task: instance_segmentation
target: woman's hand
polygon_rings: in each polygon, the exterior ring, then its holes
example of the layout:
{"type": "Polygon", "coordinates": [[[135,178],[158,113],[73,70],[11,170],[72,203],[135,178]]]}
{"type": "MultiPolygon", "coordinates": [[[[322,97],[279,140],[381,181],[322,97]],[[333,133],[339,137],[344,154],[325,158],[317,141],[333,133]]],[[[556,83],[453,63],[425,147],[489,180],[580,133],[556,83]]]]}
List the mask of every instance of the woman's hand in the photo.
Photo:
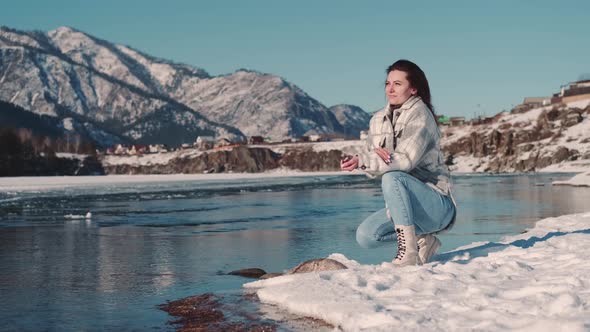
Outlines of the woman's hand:
{"type": "Polygon", "coordinates": [[[391,155],[389,151],[383,148],[375,148],[374,150],[381,159],[387,164],[391,163],[391,155]]]}
{"type": "Polygon", "coordinates": [[[358,167],[359,159],[357,156],[347,156],[341,160],[340,164],[341,170],[347,171],[351,171],[355,170],[358,167]]]}

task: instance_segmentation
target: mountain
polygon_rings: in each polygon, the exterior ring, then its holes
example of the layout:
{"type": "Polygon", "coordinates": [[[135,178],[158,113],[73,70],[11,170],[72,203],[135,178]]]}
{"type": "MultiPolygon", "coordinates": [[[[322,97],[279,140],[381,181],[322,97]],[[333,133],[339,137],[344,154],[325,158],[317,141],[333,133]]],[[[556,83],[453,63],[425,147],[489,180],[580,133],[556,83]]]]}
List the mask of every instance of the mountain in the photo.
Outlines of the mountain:
{"type": "Polygon", "coordinates": [[[213,135],[242,141],[247,136],[258,135],[278,139],[313,134],[339,133],[345,136],[347,131],[328,108],[296,86],[277,76],[246,70],[239,70],[231,74],[213,77],[202,69],[153,57],[124,45],[116,45],[72,28],[62,27],[47,33],[38,31],[26,32],[0,27],[0,100],[8,101],[38,114],[44,114],[74,123],[73,128],[83,128],[93,140],[105,146],[117,141],[132,141],[142,143],[163,143],[174,145],[193,142],[198,135],[213,135]]]}
{"type": "Polygon", "coordinates": [[[329,108],[329,111],[333,113],[337,120],[344,129],[344,135],[348,137],[352,137],[357,138],[360,136],[360,131],[364,131],[368,130],[371,115],[366,112],[357,106],[344,104],[339,104],[341,105],[336,105],[329,108]]]}
{"type": "MultiPolygon", "coordinates": [[[[89,138],[104,145],[127,140],[143,143],[157,142],[176,145],[200,135],[225,135],[235,138],[243,138],[243,134],[234,128],[212,122],[185,105],[149,89],[145,86],[141,86],[137,68],[130,63],[123,65],[119,62],[128,60],[110,53],[110,43],[80,36],[88,36],[66,27],[45,34],[38,32],[25,33],[5,28],[0,28],[0,82],[0,100],[8,101],[33,112],[68,120],[73,123],[73,128],[82,128],[90,134],[89,138]],[[97,57],[84,56],[71,48],[74,40],[80,49],[87,47],[95,52],[97,57]],[[120,76],[132,84],[110,75],[111,72],[120,76]],[[64,33],[72,33],[71,40],[64,37],[64,33]],[[107,62],[103,58],[107,52],[111,56],[107,62]]],[[[146,82],[150,82],[147,78],[141,77],[146,82]]]]}

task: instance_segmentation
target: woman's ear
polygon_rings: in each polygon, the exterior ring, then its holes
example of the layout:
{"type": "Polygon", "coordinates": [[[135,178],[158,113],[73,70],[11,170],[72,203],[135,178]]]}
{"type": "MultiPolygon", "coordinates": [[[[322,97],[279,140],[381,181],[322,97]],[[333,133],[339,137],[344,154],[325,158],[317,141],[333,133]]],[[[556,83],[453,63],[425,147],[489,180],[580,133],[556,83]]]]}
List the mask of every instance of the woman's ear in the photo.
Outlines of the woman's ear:
{"type": "Polygon", "coordinates": [[[410,90],[410,91],[413,96],[417,95],[417,89],[413,88],[410,90]]]}

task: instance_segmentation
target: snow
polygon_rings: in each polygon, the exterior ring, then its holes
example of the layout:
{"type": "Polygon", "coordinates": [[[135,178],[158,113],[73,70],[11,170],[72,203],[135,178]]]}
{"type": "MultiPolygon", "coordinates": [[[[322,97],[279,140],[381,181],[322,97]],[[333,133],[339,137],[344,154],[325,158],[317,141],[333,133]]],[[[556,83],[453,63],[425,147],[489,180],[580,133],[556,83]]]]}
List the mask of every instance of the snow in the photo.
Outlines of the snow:
{"type": "Polygon", "coordinates": [[[74,159],[83,160],[87,157],[90,156],[85,154],[67,153],[63,152],[58,152],[57,154],[56,152],[56,157],[61,158],[74,159]]]}
{"type": "Polygon", "coordinates": [[[63,119],[62,122],[64,129],[69,130],[67,131],[72,131],[74,130],[73,119],[69,117],[63,119]]]}
{"type": "Polygon", "coordinates": [[[556,164],[553,164],[539,170],[539,172],[548,173],[577,173],[584,172],[590,170],[590,159],[584,159],[586,160],[567,161],[556,164]]]}
{"type": "Polygon", "coordinates": [[[465,155],[455,156],[453,165],[449,166],[450,171],[454,173],[462,173],[483,172],[486,166],[489,161],[489,157],[480,158],[469,155],[469,156],[465,155]]]}
{"type": "Polygon", "coordinates": [[[360,172],[303,172],[284,169],[277,169],[272,171],[261,173],[227,173],[205,174],[177,174],[155,175],[118,175],[96,176],[47,176],[25,177],[6,177],[0,178],[0,192],[38,192],[44,190],[48,190],[61,189],[71,187],[90,187],[132,184],[155,183],[163,182],[212,181],[240,180],[253,179],[262,179],[286,177],[321,176],[340,176],[344,175],[365,176],[360,172]]]}
{"type": "Polygon", "coordinates": [[[108,155],[104,157],[102,161],[104,165],[108,166],[119,165],[138,165],[142,166],[159,165],[164,165],[176,158],[193,158],[205,153],[205,152],[194,149],[189,149],[180,151],[163,153],[139,155],[108,155]]]}
{"type": "Polygon", "coordinates": [[[262,302],[298,315],[320,319],[345,331],[388,331],[395,330],[416,331],[463,331],[467,330],[490,331],[506,330],[519,331],[586,331],[590,323],[590,279],[590,260],[585,256],[590,244],[590,212],[541,220],[524,234],[506,237],[500,241],[475,243],[435,256],[435,261],[426,265],[397,268],[388,262],[377,265],[361,265],[339,254],[332,254],[330,258],[338,260],[350,268],[346,270],[289,275],[245,284],[246,290],[256,292],[262,302]]]}
{"type": "Polygon", "coordinates": [[[20,95],[21,91],[17,91],[15,95],[10,99],[10,103],[15,103],[15,101],[18,97],[20,95]]]}
{"type": "Polygon", "coordinates": [[[343,141],[317,142],[301,143],[303,142],[293,143],[288,143],[268,145],[249,145],[249,147],[263,148],[267,148],[277,153],[284,153],[290,149],[294,149],[303,150],[307,148],[311,149],[316,152],[320,152],[334,150],[339,150],[346,154],[354,154],[356,153],[365,147],[365,141],[359,140],[347,140],[343,141]]]}
{"type": "Polygon", "coordinates": [[[589,105],[590,105],[590,98],[586,99],[585,99],[572,102],[565,104],[570,108],[578,108],[583,109],[589,105]]]}
{"type": "Polygon", "coordinates": [[[562,185],[581,186],[590,187],[590,171],[588,171],[576,175],[570,179],[565,181],[555,181],[551,184],[556,185],[562,185]]]}
{"type": "Polygon", "coordinates": [[[136,51],[128,47],[121,45],[115,45],[120,51],[129,56],[149,70],[150,74],[163,86],[172,85],[174,78],[176,74],[176,69],[169,64],[151,61],[136,51]]]}

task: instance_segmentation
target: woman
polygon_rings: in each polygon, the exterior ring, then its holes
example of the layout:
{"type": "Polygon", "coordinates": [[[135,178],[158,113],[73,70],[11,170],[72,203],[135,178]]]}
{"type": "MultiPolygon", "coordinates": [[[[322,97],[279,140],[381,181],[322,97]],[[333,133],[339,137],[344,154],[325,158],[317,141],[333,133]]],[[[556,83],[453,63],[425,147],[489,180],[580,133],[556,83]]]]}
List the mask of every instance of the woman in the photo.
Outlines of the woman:
{"type": "Polygon", "coordinates": [[[417,265],[427,263],[440,246],[440,242],[433,234],[451,227],[455,217],[456,205],[452,197],[449,171],[444,161],[439,142],[441,136],[433,110],[428,82],[424,73],[417,65],[407,60],[398,60],[387,69],[387,78],[385,84],[385,92],[388,102],[384,109],[375,113],[371,119],[366,149],[358,155],[344,159],[341,163],[341,169],[349,171],[361,169],[371,176],[381,176],[385,208],[370,216],[358,227],[356,237],[360,245],[367,248],[376,246],[379,242],[392,240],[397,236],[398,252],[392,263],[397,266],[417,265]]]}

